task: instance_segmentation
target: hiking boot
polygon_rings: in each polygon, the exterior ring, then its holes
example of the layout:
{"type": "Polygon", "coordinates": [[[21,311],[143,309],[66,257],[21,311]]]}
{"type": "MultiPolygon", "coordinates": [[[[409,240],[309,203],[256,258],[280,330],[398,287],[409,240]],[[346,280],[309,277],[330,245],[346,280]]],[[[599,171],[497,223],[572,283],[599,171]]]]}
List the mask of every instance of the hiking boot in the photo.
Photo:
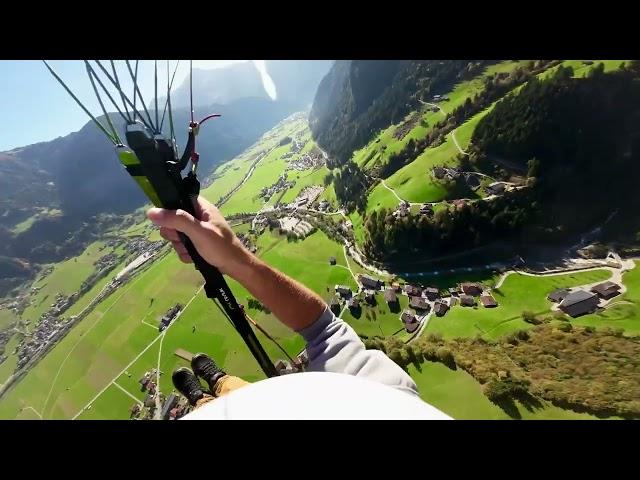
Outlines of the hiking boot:
{"type": "Polygon", "coordinates": [[[217,381],[226,374],[209,356],[203,353],[199,353],[194,355],[191,361],[191,365],[194,373],[199,377],[205,380],[208,384],[212,393],[215,391],[215,386],[217,381]]]}
{"type": "Polygon", "coordinates": [[[173,372],[172,377],[173,384],[178,391],[188,399],[190,405],[195,406],[197,401],[204,397],[204,393],[202,387],[197,378],[192,371],[185,367],[181,367],[173,372]]]}

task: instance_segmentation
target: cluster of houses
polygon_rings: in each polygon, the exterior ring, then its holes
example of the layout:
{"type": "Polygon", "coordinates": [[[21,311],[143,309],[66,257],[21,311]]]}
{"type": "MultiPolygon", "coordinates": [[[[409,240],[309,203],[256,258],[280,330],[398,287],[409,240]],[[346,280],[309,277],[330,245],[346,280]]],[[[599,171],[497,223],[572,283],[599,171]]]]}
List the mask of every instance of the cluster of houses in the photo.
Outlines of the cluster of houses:
{"type": "Polygon", "coordinates": [[[71,319],[60,318],[47,312],[42,315],[41,319],[32,332],[24,336],[17,348],[16,354],[18,358],[15,369],[18,370],[27,364],[31,358],[45,350],[47,346],[58,340],[67,332],[71,325],[71,319]]]}
{"type": "Polygon", "coordinates": [[[398,205],[396,209],[393,213],[394,218],[402,218],[407,217],[410,213],[410,203],[406,201],[401,201],[398,205]]]}
{"type": "Polygon", "coordinates": [[[177,304],[170,308],[161,319],[159,326],[159,332],[164,331],[170,324],[179,314],[183,307],[179,302],[177,304]]]}
{"type": "MultiPolygon", "coordinates": [[[[336,310],[339,314],[341,299],[345,301],[347,306],[351,311],[360,309],[359,299],[355,296],[349,286],[341,285],[335,285],[334,289],[336,294],[330,302],[330,307],[335,314],[336,310]]],[[[364,301],[368,304],[372,306],[376,304],[375,294],[381,290],[384,286],[384,281],[375,278],[368,275],[359,274],[358,279],[363,291],[364,301]]],[[[335,265],[335,257],[330,257],[330,263],[335,265]]]]}
{"type": "MultiPolygon", "coordinates": [[[[3,351],[5,346],[9,341],[13,335],[13,330],[11,330],[7,329],[7,330],[0,331],[0,350],[3,351]]],[[[8,358],[6,354],[2,353],[1,355],[0,353],[0,364],[1,364],[8,358]]]]}
{"type": "MultiPolygon", "coordinates": [[[[61,316],[80,296],[80,292],[75,292],[68,296],[58,293],[55,298],[49,309],[41,315],[39,320],[31,332],[25,334],[16,349],[16,354],[18,358],[15,369],[16,371],[22,368],[33,358],[40,354],[44,353],[50,345],[61,339],[76,321],[78,317],[74,316],[67,319],[61,316]]],[[[21,305],[14,308],[19,308],[24,309],[24,305],[21,305]]],[[[105,298],[103,294],[99,299],[105,298]]],[[[25,302],[24,298],[21,302],[25,302]]]]}
{"type": "MultiPolygon", "coordinates": [[[[401,201],[396,208],[396,210],[391,214],[396,218],[403,218],[409,216],[410,212],[410,203],[406,201],[401,201]]],[[[419,213],[424,216],[431,217],[434,215],[434,211],[433,204],[429,203],[425,203],[420,206],[419,213]]]]}
{"type": "Polygon", "coordinates": [[[156,394],[158,389],[156,382],[153,381],[153,379],[156,375],[157,371],[156,369],[152,369],[149,371],[145,372],[143,376],[139,380],[138,382],[141,386],[140,391],[148,393],[148,397],[152,397],[156,394]]]}
{"type": "Polygon", "coordinates": [[[439,180],[456,180],[460,178],[464,180],[468,187],[475,191],[475,190],[479,188],[481,183],[481,175],[475,172],[464,172],[457,168],[442,166],[437,166],[432,169],[433,177],[439,180]]]}
{"type": "Polygon", "coordinates": [[[485,308],[494,308],[498,306],[494,298],[479,284],[467,282],[442,291],[432,286],[422,287],[406,284],[404,290],[409,299],[409,305],[410,309],[406,309],[402,312],[401,319],[405,325],[406,330],[411,333],[417,329],[426,315],[431,311],[438,317],[442,317],[455,305],[459,304],[463,307],[476,307],[478,302],[485,308]]]}
{"type": "Polygon", "coordinates": [[[152,369],[144,374],[140,379],[141,391],[148,393],[142,403],[135,403],[130,410],[130,419],[153,419],[156,411],[156,396],[160,401],[161,407],[160,414],[160,418],[164,420],[176,420],[187,414],[191,409],[187,399],[172,392],[167,398],[162,395],[154,379],[157,373],[157,369],[152,369]]]}
{"type": "Polygon", "coordinates": [[[101,256],[94,264],[96,270],[111,269],[121,260],[120,256],[112,252],[108,254],[101,256]]]}
{"type": "Polygon", "coordinates": [[[588,291],[580,288],[570,289],[565,288],[552,291],[547,297],[548,300],[557,304],[557,308],[573,318],[595,312],[600,305],[601,301],[608,301],[621,293],[621,286],[611,281],[607,281],[594,286],[588,291]]]}
{"type": "Polygon", "coordinates": [[[127,252],[131,255],[137,254],[141,254],[147,252],[153,252],[161,248],[165,245],[165,242],[161,240],[157,241],[150,241],[146,238],[141,236],[139,237],[128,238],[124,245],[127,252]]]}
{"type": "Polygon", "coordinates": [[[160,414],[160,418],[164,420],[177,420],[179,419],[191,411],[191,407],[186,398],[179,396],[175,393],[171,393],[164,402],[160,414]]]}
{"type": "Polygon", "coordinates": [[[274,194],[284,190],[286,190],[294,185],[294,182],[290,181],[287,181],[287,177],[286,173],[283,173],[274,184],[268,187],[263,187],[257,196],[264,199],[264,201],[268,201],[274,194]]]}
{"type": "Polygon", "coordinates": [[[304,154],[298,158],[289,161],[288,165],[287,170],[295,170],[302,171],[310,169],[316,169],[321,167],[326,163],[322,155],[316,154],[304,154]]]}
{"type": "MultiPolygon", "coordinates": [[[[371,306],[376,304],[375,294],[383,291],[384,300],[389,306],[392,311],[399,307],[398,295],[404,293],[409,299],[408,308],[402,311],[400,318],[407,332],[412,333],[416,331],[430,312],[439,317],[444,316],[452,306],[459,304],[463,307],[475,307],[479,304],[486,308],[496,308],[498,304],[492,295],[480,284],[467,282],[445,290],[441,290],[433,286],[420,286],[405,284],[403,289],[399,283],[395,282],[385,288],[385,282],[371,276],[358,274],[358,281],[364,294],[364,301],[371,306]]],[[[358,298],[354,295],[350,287],[343,285],[335,285],[336,294],[330,302],[330,307],[337,315],[340,311],[342,299],[350,310],[357,310],[360,306],[358,298]]]]}

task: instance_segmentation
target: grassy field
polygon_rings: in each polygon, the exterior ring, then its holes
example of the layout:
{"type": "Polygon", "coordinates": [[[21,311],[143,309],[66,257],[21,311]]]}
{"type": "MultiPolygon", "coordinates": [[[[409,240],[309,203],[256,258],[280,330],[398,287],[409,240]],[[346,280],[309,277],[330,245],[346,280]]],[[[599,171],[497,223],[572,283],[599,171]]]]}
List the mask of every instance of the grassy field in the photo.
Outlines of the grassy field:
{"type": "MultiPolygon", "coordinates": [[[[176,348],[183,348],[192,352],[204,351],[214,356],[223,367],[252,381],[264,377],[237,333],[211,302],[201,292],[161,340],[156,328],[141,322],[157,325],[158,319],[175,302],[186,304],[200,285],[200,278],[191,265],[184,265],[172,254],[155,263],[126,286],[104,301],[77,326],[0,401],[0,418],[13,418],[24,415],[23,406],[33,407],[46,418],[70,418],[78,412],[151,342],[156,341],[127,371],[132,375],[122,374],[116,382],[139,399],[145,398],[136,383],[143,372],[157,365],[160,341],[162,345],[160,360],[161,370],[166,373],[185,363],[173,354],[176,348]]],[[[283,237],[267,232],[259,240],[260,254],[266,261],[301,281],[322,295],[328,297],[326,289],[338,283],[357,286],[346,265],[341,245],[331,241],[320,231],[302,241],[291,243],[283,237]],[[330,256],[336,256],[339,266],[330,266],[328,260],[330,256]]],[[[80,418],[126,418],[133,400],[116,387],[112,386],[80,418]]],[[[303,347],[302,339],[285,328],[271,315],[249,310],[250,314],[279,341],[290,354],[297,354],[303,347]]],[[[245,303],[249,293],[236,283],[229,283],[240,302],[245,303]]],[[[258,334],[269,354],[277,359],[283,356],[275,346],[258,334]]],[[[169,373],[161,377],[161,387],[166,393],[172,389],[169,373]]]]}
{"type": "Polygon", "coordinates": [[[368,337],[379,336],[385,337],[404,332],[404,325],[399,318],[402,310],[408,306],[408,297],[400,295],[398,296],[400,307],[400,312],[391,312],[384,299],[382,294],[376,294],[376,306],[368,306],[364,301],[364,296],[360,303],[362,307],[360,314],[356,317],[347,309],[341,317],[350,324],[359,335],[363,335],[368,337]]]}
{"type": "MultiPolygon", "coordinates": [[[[420,365],[418,370],[414,365],[410,365],[408,370],[417,385],[422,399],[456,419],[475,420],[504,420],[512,418],[508,415],[498,406],[493,403],[482,393],[480,385],[472,376],[460,369],[452,370],[442,364],[426,361],[420,365]]],[[[585,419],[594,419],[597,417],[556,407],[546,402],[542,402],[543,408],[529,410],[517,401],[515,401],[521,419],[552,420],[585,419]]]]}
{"type": "MultiPolygon", "coordinates": [[[[173,352],[179,347],[195,353],[201,351],[211,354],[225,368],[250,381],[264,378],[240,338],[231,328],[211,302],[200,294],[175,324],[168,331],[163,341],[160,359],[160,370],[165,373],[161,378],[161,389],[167,393],[173,388],[168,373],[180,366],[185,366],[186,362],[175,356],[173,352]]],[[[319,231],[303,241],[290,243],[283,237],[267,232],[259,240],[261,255],[266,261],[293,276],[324,296],[327,286],[332,286],[336,283],[344,283],[356,287],[346,267],[340,246],[329,240],[319,231]],[[330,266],[327,259],[331,255],[335,255],[340,266],[330,266]],[[310,262],[316,265],[313,270],[304,267],[310,262]]],[[[297,354],[303,347],[302,339],[290,331],[269,314],[250,311],[251,316],[270,332],[290,354],[297,354]]],[[[117,383],[142,400],[145,395],[139,391],[137,381],[143,373],[157,364],[159,348],[153,347],[128,370],[132,377],[123,374],[118,378],[117,383]]],[[[274,345],[258,334],[268,353],[275,359],[284,356],[274,345]]],[[[231,282],[231,287],[240,302],[246,303],[248,293],[238,284],[231,282]]],[[[103,404],[96,402],[90,412],[83,414],[81,418],[103,415],[99,410],[103,404]]],[[[120,416],[129,414],[120,411],[120,416]]],[[[128,401],[125,394],[123,402],[128,401]]]]}
{"type": "MultiPolygon", "coordinates": [[[[561,63],[562,66],[574,68],[574,77],[583,77],[592,69],[596,67],[599,63],[603,63],[605,72],[608,72],[618,70],[623,62],[628,64],[629,60],[592,60],[593,64],[589,65],[585,64],[583,60],[566,60],[561,63]]],[[[542,73],[539,77],[541,78],[546,78],[554,73],[558,69],[558,65],[542,73]]]]}
{"type": "Polygon", "coordinates": [[[445,338],[466,337],[472,337],[479,334],[487,338],[494,339],[515,330],[528,328],[532,325],[524,321],[521,316],[523,311],[531,311],[537,314],[550,311],[552,304],[545,298],[553,289],[577,286],[605,280],[610,278],[610,272],[606,270],[596,270],[592,271],[572,273],[564,275],[536,277],[517,274],[512,274],[508,276],[500,288],[493,290],[493,295],[499,305],[497,308],[489,309],[479,306],[473,308],[467,307],[455,306],[443,317],[432,317],[424,333],[441,333],[445,338]]]}
{"type": "Polygon", "coordinates": [[[365,239],[364,217],[357,211],[354,211],[347,216],[352,223],[354,236],[356,242],[361,248],[364,243],[365,239]]]}
{"type": "Polygon", "coordinates": [[[98,305],[96,309],[59,342],[57,346],[28,373],[21,382],[6,395],[0,404],[0,418],[12,418],[21,407],[29,405],[40,411],[45,418],[70,418],[106,384],[158,334],[157,330],[140,322],[145,316],[152,323],[176,302],[186,303],[199,285],[199,276],[192,267],[181,264],[173,254],[156,263],[130,283],[98,305]]]}
{"type": "Polygon", "coordinates": [[[313,234],[302,241],[288,242],[285,236],[280,236],[267,231],[260,238],[258,243],[260,256],[271,265],[283,271],[302,282],[307,286],[320,294],[326,299],[331,297],[327,294],[327,287],[333,288],[337,284],[344,284],[355,288],[356,284],[348,269],[347,270],[342,246],[328,239],[325,234],[319,231],[313,234]],[[336,257],[337,266],[331,266],[328,261],[331,256],[336,257]]]}

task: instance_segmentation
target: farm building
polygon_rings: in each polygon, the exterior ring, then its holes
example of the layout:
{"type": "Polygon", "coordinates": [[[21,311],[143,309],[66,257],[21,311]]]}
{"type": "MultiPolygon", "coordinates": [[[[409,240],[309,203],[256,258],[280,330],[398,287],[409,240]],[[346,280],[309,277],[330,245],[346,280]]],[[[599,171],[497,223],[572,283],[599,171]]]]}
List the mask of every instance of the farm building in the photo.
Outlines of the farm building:
{"type": "Polygon", "coordinates": [[[591,288],[591,292],[595,293],[601,298],[607,300],[616,296],[620,294],[620,286],[610,281],[606,281],[591,288]]]}
{"type": "Polygon", "coordinates": [[[439,292],[438,288],[432,287],[427,287],[424,291],[424,292],[426,296],[429,300],[434,300],[438,298],[439,298],[439,292]]]}
{"type": "Polygon", "coordinates": [[[344,298],[349,298],[352,294],[350,287],[342,285],[336,285],[334,290],[344,298]]]}
{"type": "Polygon", "coordinates": [[[359,281],[363,287],[374,290],[378,290],[384,286],[384,282],[380,280],[370,276],[361,274],[357,277],[359,281]]]}
{"type": "Polygon", "coordinates": [[[431,204],[424,204],[420,207],[419,211],[421,215],[433,216],[434,212],[433,207],[431,204]]]}
{"type": "Polygon", "coordinates": [[[405,293],[409,296],[421,296],[422,294],[422,289],[418,287],[408,284],[406,285],[405,286],[405,293]]]}
{"type": "Polygon", "coordinates": [[[557,289],[551,292],[547,297],[548,300],[556,303],[560,302],[570,293],[569,289],[563,288],[561,289],[557,289]]]}
{"type": "Polygon", "coordinates": [[[430,306],[426,299],[422,297],[410,297],[410,306],[415,309],[429,311],[430,307],[430,306]]]}
{"type": "Polygon", "coordinates": [[[420,323],[418,321],[415,315],[412,311],[408,310],[404,310],[401,315],[401,319],[405,326],[406,331],[410,333],[414,332],[418,327],[420,323]]]}
{"type": "Polygon", "coordinates": [[[473,190],[479,188],[481,182],[479,176],[471,173],[468,173],[465,175],[465,179],[467,186],[473,190]]]}
{"type": "Polygon", "coordinates": [[[480,285],[473,283],[463,283],[459,286],[464,294],[474,296],[478,296],[482,294],[482,288],[480,285]]]}
{"type": "Polygon", "coordinates": [[[434,306],[433,310],[436,315],[436,316],[440,317],[444,316],[449,309],[449,307],[446,303],[438,301],[434,302],[434,306]]]}
{"type": "Polygon", "coordinates": [[[599,297],[592,293],[582,290],[578,290],[571,293],[564,298],[558,307],[570,316],[575,317],[596,311],[599,301],[599,297]]]}
{"type": "Polygon", "coordinates": [[[480,297],[480,301],[485,308],[494,308],[498,306],[497,302],[495,300],[492,296],[488,295],[484,295],[480,297]]]}
{"type": "Polygon", "coordinates": [[[289,361],[281,359],[278,359],[275,363],[274,365],[276,369],[280,375],[284,375],[294,373],[296,372],[295,366],[294,368],[289,361]]]}
{"type": "Polygon", "coordinates": [[[460,298],[460,302],[462,306],[471,307],[475,306],[476,302],[474,297],[470,295],[461,295],[460,298]]]}

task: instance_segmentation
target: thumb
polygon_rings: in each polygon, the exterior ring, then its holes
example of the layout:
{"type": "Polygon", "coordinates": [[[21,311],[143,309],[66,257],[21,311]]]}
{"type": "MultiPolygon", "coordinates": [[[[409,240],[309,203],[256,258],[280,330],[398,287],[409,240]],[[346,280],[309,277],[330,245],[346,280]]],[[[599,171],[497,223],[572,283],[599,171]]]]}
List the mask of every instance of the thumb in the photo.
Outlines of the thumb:
{"type": "Polygon", "coordinates": [[[192,239],[200,233],[200,226],[199,221],[195,219],[192,215],[185,211],[180,209],[176,210],[171,210],[153,207],[147,211],[147,216],[152,222],[161,227],[170,228],[182,232],[192,239]]]}

